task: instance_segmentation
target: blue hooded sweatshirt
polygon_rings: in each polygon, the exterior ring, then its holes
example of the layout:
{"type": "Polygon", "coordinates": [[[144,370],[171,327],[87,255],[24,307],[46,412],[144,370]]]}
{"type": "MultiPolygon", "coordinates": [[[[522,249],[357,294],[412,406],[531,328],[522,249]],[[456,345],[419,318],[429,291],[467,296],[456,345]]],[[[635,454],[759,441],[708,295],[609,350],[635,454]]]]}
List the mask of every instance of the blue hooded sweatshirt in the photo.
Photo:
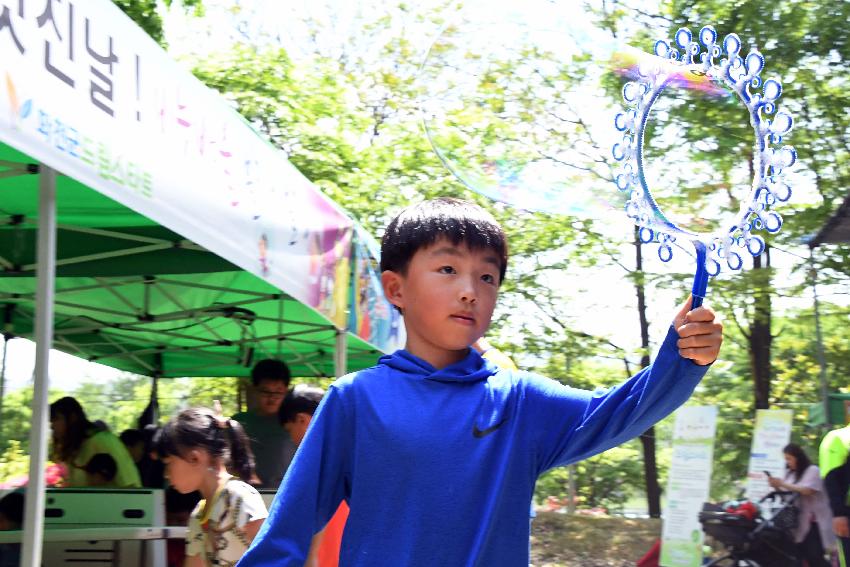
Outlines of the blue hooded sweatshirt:
{"type": "Polygon", "coordinates": [[[337,380],[326,394],[280,488],[267,519],[238,567],[303,566],[313,535],[325,525],[344,498],[351,510],[343,535],[340,567],[528,566],[528,512],[536,480],[545,470],[575,462],[618,445],[640,434],[685,402],[707,369],[679,356],[672,327],[652,365],[617,387],[593,392],[575,389],[531,373],[499,369],[472,350],[462,361],[439,370],[404,350],[382,357],[376,366],[337,380]]]}

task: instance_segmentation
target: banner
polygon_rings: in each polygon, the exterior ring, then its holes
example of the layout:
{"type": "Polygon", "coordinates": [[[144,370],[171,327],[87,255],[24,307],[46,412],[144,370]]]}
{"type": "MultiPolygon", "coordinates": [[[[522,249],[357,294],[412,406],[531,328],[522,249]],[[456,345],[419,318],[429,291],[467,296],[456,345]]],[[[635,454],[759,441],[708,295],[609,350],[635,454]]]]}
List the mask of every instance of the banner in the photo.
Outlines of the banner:
{"type": "Polygon", "coordinates": [[[756,501],[773,490],[768,484],[765,471],[769,472],[771,476],[784,477],[786,467],[782,450],[790,441],[793,414],[791,410],[762,410],[756,410],[756,415],[751,452],[749,462],[746,487],[746,497],[751,500],[756,501]]]}
{"type": "Polygon", "coordinates": [[[663,519],[661,557],[660,564],[665,567],[699,567],[702,563],[703,532],[698,516],[709,496],[717,413],[716,406],[687,406],[679,409],[676,413],[674,429],[672,460],[668,478],[665,509],[663,519]]]}
{"type": "MultiPolygon", "coordinates": [[[[319,191],[278,150],[270,145],[219,95],[172,61],[152,39],[108,0],[91,0],[84,2],[21,1],[0,3],[0,140],[29,156],[21,161],[39,161],[161,224],[263,279],[325,315],[340,328],[346,327],[350,267],[345,264],[350,256],[353,221],[319,191]]],[[[110,218],[103,218],[103,227],[109,227],[110,218]]]]}
{"type": "Polygon", "coordinates": [[[385,352],[390,352],[404,347],[404,329],[400,313],[384,296],[378,264],[381,250],[370,246],[373,241],[357,226],[353,252],[353,270],[348,327],[349,331],[385,352]]]}

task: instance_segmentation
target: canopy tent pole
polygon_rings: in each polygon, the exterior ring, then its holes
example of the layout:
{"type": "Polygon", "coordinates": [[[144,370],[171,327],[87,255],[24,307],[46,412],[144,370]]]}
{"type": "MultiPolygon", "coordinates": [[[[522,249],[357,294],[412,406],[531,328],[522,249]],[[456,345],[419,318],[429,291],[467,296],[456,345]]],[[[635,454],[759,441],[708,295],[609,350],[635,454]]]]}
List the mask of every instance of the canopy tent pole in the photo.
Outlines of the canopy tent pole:
{"type": "Polygon", "coordinates": [[[26,495],[23,531],[24,535],[20,563],[21,567],[41,565],[45,495],[45,478],[44,467],[47,456],[48,400],[48,374],[50,349],[52,344],[56,257],[56,171],[42,164],[39,168],[39,205],[37,263],[37,292],[35,334],[36,349],[32,411],[32,418],[29,442],[30,455],[28,489],[26,495]]]}
{"type": "MultiPolygon", "coordinates": [[[[3,347],[2,362],[0,362],[0,422],[2,422],[3,405],[5,393],[5,379],[8,345],[11,338],[11,335],[3,333],[2,335],[4,340],[3,347]]],[[[2,435],[2,429],[0,429],[0,435],[2,435]]]]}
{"type": "Polygon", "coordinates": [[[810,270],[811,284],[813,292],[814,314],[817,346],[817,357],[819,365],[819,374],[824,415],[824,430],[827,431],[831,428],[829,410],[829,389],[827,377],[825,355],[820,322],[819,301],[816,284],[817,282],[817,274],[814,263],[814,249],[810,247],[810,254],[809,258],[810,270]]]}
{"type": "MultiPolygon", "coordinates": [[[[14,337],[13,332],[13,324],[12,320],[15,304],[11,303],[7,303],[4,307],[3,328],[0,332],[4,340],[3,349],[2,362],[0,362],[0,422],[2,422],[3,409],[3,405],[5,397],[5,382],[7,362],[8,348],[10,340],[14,337]]],[[[0,435],[2,435],[2,430],[0,430],[0,435]]]]}
{"type": "Polygon", "coordinates": [[[334,354],[334,363],[335,377],[339,378],[347,373],[346,357],[347,351],[347,334],[345,330],[337,329],[334,354]]]}

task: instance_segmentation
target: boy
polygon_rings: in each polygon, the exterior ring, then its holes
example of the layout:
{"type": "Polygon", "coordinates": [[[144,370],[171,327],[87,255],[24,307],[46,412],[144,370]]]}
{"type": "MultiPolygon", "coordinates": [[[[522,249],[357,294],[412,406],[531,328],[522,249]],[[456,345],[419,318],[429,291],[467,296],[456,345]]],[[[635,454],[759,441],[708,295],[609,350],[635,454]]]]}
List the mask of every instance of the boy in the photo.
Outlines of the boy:
{"type": "MultiPolygon", "coordinates": [[[[280,408],[279,414],[281,423],[288,433],[296,447],[301,444],[306,434],[308,428],[324,394],[323,390],[319,388],[300,384],[290,391],[280,408]]],[[[343,501],[334,515],[325,527],[313,537],[310,549],[304,567],[337,567],[339,558],[341,538],[348,514],[348,505],[343,501]]]]}
{"type": "Polygon", "coordinates": [[[256,473],[260,480],[259,487],[277,489],[295,453],[295,447],[287,435],[282,434],[278,418],[278,410],[287,392],[290,381],[290,370],[284,362],[274,359],[265,359],[258,362],[251,371],[252,384],[257,403],[254,409],[236,414],[232,418],[240,423],[248,435],[256,463],[256,473]]]}
{"type": "Polygon", "coordinates": [[[302,565],[313,534],[323,526],[344,498],[351,509],[343,540],[340,563],[347,566],[528,566],[529,509],[536,478],[547,469],[579,461],[635,437],[685,402],[717,355],[723,332],[712,311],[704,307],[688,312],[689,301],[678,312],[653,365],[614,389],[591,392],[574,389],[530,373],[498,368],[469,348],[488,328],[507,263],[507,247],[503,231],[491,216],[475,204],[444,197],[409,207],[392,220],[382,239],[381,271],[385,295],[403,314],[408,337],[405,349],[381,358],[375,367],[338,379],[327,392],[262,529],[239,565],[243,567],[302,565]]]}
{"type": "Polygon", "coordinates": [[[300,445],[303,440],[315,412],[324,396],[324,392],[321,388],[299,384],[290,391],[281,405],[279,411],[279,419],[281,424],[287,432],[291,440],[296,447],[300,445]]]}

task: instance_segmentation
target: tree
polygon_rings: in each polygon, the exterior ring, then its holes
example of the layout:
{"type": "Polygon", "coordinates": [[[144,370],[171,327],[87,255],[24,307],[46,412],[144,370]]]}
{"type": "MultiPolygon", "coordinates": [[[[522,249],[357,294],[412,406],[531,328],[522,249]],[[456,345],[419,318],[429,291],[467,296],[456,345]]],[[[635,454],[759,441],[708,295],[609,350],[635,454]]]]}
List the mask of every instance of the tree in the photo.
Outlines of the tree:
{"type": "MultiPolygon", "coordinates": [[[[821,204],[804,202],[791,208],[795,216],[776,237],[769,238],[765,253],[754,259],[752,269],[724,286],[729,295],[726,304],[737,314],[733,320],[748,342],[755,408],[766,408],[776,401],[772,386],[775,376],[772,365],[776,358],[773,354],[773,302],[778,292],[772,283],[774,272],[770,265],[771,248],[793,246],[822,223],[836,202],[845,195],[850,170],[844,158],[850,145],[847,114],[842,110],[847,105],[848,31],[835,23],[846,19],[850,12],[846,4],[816,7],[801,1],[785,2],[781,6],[758,0],[732,4],[710,0],[697,2],[670,1],[664,4],[664,10],[671,18],[668,38],[681,25],[715,24],[721,36],[733,32],[760,49],[767,61],[766,76],[778,76],[784,79],[783,102],[798,119],[791,138],[801,156],[800,168],[822,200],[821,204]],[[829,73],[832,79],[824,82],[820,77],[821,73],[829,73]]],[[[688,108],[689,139],[711,140],[722,145],[725,138],[735,139],[741,134],[722,136],[727,131],[723,128],[713,135],[705,130],[721,122],[715,112],[702,105],[688,108]],[[707,117],[702,122],[695,115],[707,117]]],[[[741,154],[725,151],[723,159],[711,160],[712,169],[727,178],[732,167],[727,156],[741,154]]],[[[847,274],[846,251],[831,267],[839,266],[847,274]]],[[[805,269],[804,263],[799,263],[797,271],[805,269]]]]}
{"type": "MultiPolygon", "coordinates": [[[[157,0],[113,0],[113,3],[117,6],[159,44],[166,47],[162,18],[157,0]]],[[[191,9],[197,17],[203,15],[203,0],[177,0],[187,10],[191,9]]],[[[166,8],[170,8],[175,0],[163,0],[163,4],[166,8]]]]}
{"type": "MultiPolygon", "coordinates": [[[[639,245],[633,263],[625,260],[623,246],[610,240],[603,225],[592,220],[519,212],[471,194],[443,168],[421,131],[418,103],[422,86],[417,80],[423,37],[431,37],[445,22],[451,1],[430,10],[359,3],[352,21],[341,24],[332,16],[305,21],[305,40],[296,48],[282,49],[273,32],[260,38],[251,26],[260,20],[246,16],[238,25],[239,44],[196,61],[196,75],[221,92],[306,175],[376,235],[399,208],[412,200],[441,194],[460,195],[484,203],[507,228],[512,251],[511,265],[492,332],[504,348],[518,357],[520,364],[575,386],[613,384],[622,374],[623,362],[636,369],[649,353],[647,306],[656,290],[681,289],[686,275],[667,272],[653,274],[639,245]],[[577,299],[599,271],[619,265],[635,292],[633,315],[640,333],[622,349],[585,331],[586,307],[577,299]],[[567,290],[561,285],[565,274],[580,274],[580,283],[567,290]]],[[[769,243],[772,256],[794,250],[797,237],[813,232],[844,192],[848,181],[847,74],[837,73],[828,81],[816,80],[830,69],[846,69],[847,31],[834,21],[846,21],[846,7],[814,7],[797,0],[776,7],[762,1],[731,4],[709,0],[695,4],[669,0],[656,15],[629,3],[605,3],[589,12],[611,36],[649,50],[655,37],[670,37],[680,24],[715,23],[722,36],[730,31],[758,41],[768,61],[768,73],[792,78],[784,94],[800,124],[792,137],[821,203],[803,203],[793,208],[795,218],[769,243]]],[[[782,358],[791,355],[777,329],[786,327],[787,319],[777,308],[785,297],[803,293],[798,285],[777,286],[777,269],[760,257],[761,267],[712,282],[711,302],[733,316],[722,357],[695,395],[696,400],[721,406],[717,479],[740,478],[750,440],[744,425],[752,418],[752,408],[805,397],[793,388],[782,358]]],[[[570,158],[576,182],[604,193],[610,190],[614,170],[608,153],[577,109],[570,109],[557,97],[582,77],[581,61],[519,85],[505,81],[525,59],[542,54],[519,50],[494,63],[486,76],[483,105],[456,115],[470,125],[485,112],[497,112],[510,100],[542,127],[530,133],[521,121],[508,128],[494,124],[478,146],[458,140],[452,149],[472,155],[485,149],[521,157],[522,148],[510,145],[511,133],[539,147],[543,136],[579,150],[570,158]]],[[[649,137],[657,136],[656,152],[679,152],[688,166],[669,171],[677,192],[663,194],[665,209],[686,211],[716,200],[727,211],[738,206],[741,171],[752,167],[747,158],[752,139],[746,119],[729,120],[740,107],[734,100],[705,104],[672,97],[670,125],[687,125],[682,143],[663,145],[666,125],[651,125],[649,137]],[[715,144],[715,152],[695,151],[694,144],[715,144]]],[[[820,277],[829,282],[847,282],[848,252],[828,249],[817,258],[820,277]]],[[[652,440],[665,442],[666,424],[645,436],[646,491],[653,495],[652,440]]],[[[843,337],[829,335],[828,359],[832,368],[842,368],[843,337]]],[[[605,91],[613,100],[619,96],[618,79],[608,76],[605,91]]],[[[583,490],[594,483],[589,468],[580,469],[583,490]]],[[[230,7],[242,15],[250,9],[241,4],[230,7]]]]}

